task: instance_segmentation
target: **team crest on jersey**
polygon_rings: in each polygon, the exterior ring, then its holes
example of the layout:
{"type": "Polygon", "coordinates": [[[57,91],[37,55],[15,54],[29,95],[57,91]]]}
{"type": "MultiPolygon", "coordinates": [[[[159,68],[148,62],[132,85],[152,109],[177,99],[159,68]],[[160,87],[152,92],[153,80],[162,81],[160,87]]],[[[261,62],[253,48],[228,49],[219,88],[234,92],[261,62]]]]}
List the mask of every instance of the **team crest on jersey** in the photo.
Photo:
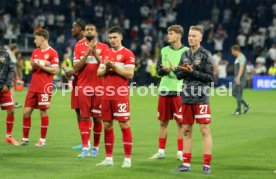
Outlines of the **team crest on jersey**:
{"type": "Polygon", "coordinates": [[[121,55],[117,55],[116,57],[117,61],[120,61],[121,60],[123,56],[121,55]]]}
{"type": "Polygon", "coordinates": [[[99,55],[101,53],[101,49],[96,49],[96,51],[99,55]]]}
{"type": "Polygon", "coordinates": [[[194,65],[199,65],[201,63],[201,59],[195,59],[194,63],[196,64],[194,65]]]}
{"type": "Polygon", "coordinates": [[[48,59],[49,58],[49,54],[45,54],[44,57],[44,59],[48,59]]]}
{"type": "Polygon", "coordinates": [[[1,56],[0,58],[0,62],[3,63],[5,60],[5,58],[1,56]]]}

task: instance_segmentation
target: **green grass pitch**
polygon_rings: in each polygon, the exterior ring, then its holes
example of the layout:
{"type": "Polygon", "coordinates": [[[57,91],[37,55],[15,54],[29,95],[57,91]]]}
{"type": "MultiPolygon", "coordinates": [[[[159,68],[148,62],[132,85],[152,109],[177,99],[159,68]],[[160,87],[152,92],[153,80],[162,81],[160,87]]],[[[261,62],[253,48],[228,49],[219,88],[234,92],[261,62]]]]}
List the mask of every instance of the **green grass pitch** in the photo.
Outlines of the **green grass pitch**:
{"type": "MultiPolygon", "coordinates": [[[[40,132],[40,122],[39,113],[36,109],[32,116],[32,126],[30,134],[30,141],[29,146],[23,147],[17,147],[4,143],[5,129],[5,120],[6,112],[1,110],[0,115],[1,122],[0,129],[2,138],[0,144],[0,178],[29,178],[117,178],[144,178],[148,179],[155,178],[211,178],[226,179],[230,178],[237,179],[249,179],[258,178],[263,179],[272,178],[276,178],[276,174],[272,173],[276,168],[276,91],[259,91],[245,90],[244,97],[252,104],[252,108],[246,115],[236,116],[229,115],[235,108],[235,100],[231,97],[222,97],[216,96],[211,98],[212,121],[211,126],[213,138],[213,147],[212,174],[206,177],[202,172],[202,148],[200,132],[197,125],[195,124],[192,165],[192,173],[175,173],[171,171],[181,163],[176,160],[176,126],[174,121],[170,122],[166,151],[166,159],[157,161],[151,161],[147,159],[157,151],[157,145],[159,124],[156,118],[157,114],[157,96],[140,96],[134,95],[131,99],[131,123],[133,134],[133,156],[131,169],[122,169],[121,165],[123,161],[123,149],[121,139],[122,135],[116,122],[115,127],[114,167],[104,168],[95,167],[96,163],[101,162],[104,158],[104,152],[103,137],[102,135],[99,156],[96,158],[89,158],[81,159],[77,158],[78,151],[71,150],[71,147],[80,143],[80,135],[78,131],[76,119],[74,111],[70,109],[70,93],[62,98],[60,90],[52,99],[51,108],[49,112],[50,119],[50,123],[47,140],[47,146],[43,148],[36,148],[34,145],[39,138],[40,132]]],[[[15,109],[15,116],[14,137],[21,140],[22,134],[22,120],[23,108],[15,109]]],[[[23,104],[25,99],[26,91],[20,93],[16,93],[17,101],[23,104]]]]}

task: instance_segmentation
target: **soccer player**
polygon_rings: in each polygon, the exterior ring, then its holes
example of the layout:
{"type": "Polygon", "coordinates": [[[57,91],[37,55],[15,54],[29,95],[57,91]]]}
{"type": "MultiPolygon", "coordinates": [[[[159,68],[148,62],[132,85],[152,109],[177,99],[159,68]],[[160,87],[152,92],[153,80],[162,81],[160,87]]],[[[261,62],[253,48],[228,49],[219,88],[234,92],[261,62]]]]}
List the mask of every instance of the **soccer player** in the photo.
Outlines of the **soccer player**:
{"type": "Polygon", "coordinates": [[[87,24],[85,27],[85,40],[81,41],[75,46],[74,53],[74,71],[78,73],[77,89],[78,89],[76,96],[77,96],[77,101],[80,112],[80,122],[79,124],[82,142],[82,150],[78,157],[83,158],[89,156],[97,156],[100,139],[101,132],[102,128],[102,123],[100,119],[101,111],[100,112],[101,100],[101,95],[97,93],[95,89],[103,86],[103,79],[97,77],[97,71],[99,66],[101,62],[101,57],[103,53],[109,49],[107,45],[96,41],[97,30],[95,24],[87,24]],[[94,143],[91,151],[89,155],[88,143],[90,138],[90,130],[92,123],[90,119],[91,112],[93,117],[94,125],[94,143]]]}
{"type": "Polygon", "coordinates": [[[245,101],[242,97],[243,89],[246,84],[246,69],[245,69],[247,62],[247,60],[243,53],[241,51],[239,46],[237,45],[233,45],[231,48],[231,52],[234,57],[236,58],[234,64],[234,79],[233,90],[232,92],[237,101],[237,109],[232,113],[235,115],[241,115],[241,104],[245,105],[244,106],[244,110],[243,113],[245,114],[249,109],[250,108],[250,104],[245,101]]]}
{"type": "Polygon", "coordinates": [[[214,77],[212,59],[211,53],[207,50],[202,47],[200,43],[202,40],[203,34],[204,32],[202,26],[191,26],[189,30],[188,39],[190,50],[186,51],[182,54],[179,66],[175,71],[176,75],[178,79],[184,79],[183,84],[182,109],[182,124],[184,136],[183,163],[175,170],[181,172],[187,172],[191,171],[192,145],[192,136],[194,120],[199,124],[200,131],[203,139],[203,148],[204,156],[203,154],[204,162],[203,171],[206,175],[210,173],[210,164],[212,156],[211,154],[212,150],[212,139],[209,124],[211,122],[211,118],[209,100],[209,93],[210,83],[214,81],[214,77]]]}
{"type": "Polygon", "coordinates": [[[180,111],[182,96],[181,98],[182,86],[183,80],[178,80],[174,73],[172,68],[178,66],[182,53],[188,50],[188,48],[181,44],[181,39],[184,34],[184,30],[182,26],[178,25],[173,25],[167,28],[167,38],[170,45],[165,47],[161,49],[161,60],[158,61],[157,68],[157,72],[159,76],[162,76],[161,81],[159,87],[158,114],[158,118],[160,122],[159,141],[159,148],[157,153],[153,155],[150,159],[161,159],[165,158],[165,150],[168,128],[169,120],[175,118],[178,130],[177,137],[177,144],[178,148],[177,155],[177,159],[182,160],[183,142],[183,134],[181,120],[182,122],[182,116],[180,111]]]}
{"type": "Polygon", "coordinates": [[[2,110],[6,110],[7,111],[6,124],[6,135],[5,142],[10,143],[14,145],[19,145],[19,144],[12,136],[12,132],[14,121],[14,103],[12,98],[11,89],[13,83],[14,71],[14,64],[11,60],[9,55],[4,49],[0,49],[0,105],[2,110]]]}
{"type": "Polygon", "coordinates": [[[108,39],[110,44],[112,48],[107,52],[104,55],[102,63],[99,68],[97,73],[99,77],[104,77],[104,93],[102,103],[101,113],[104,124],[105,143],[106,157],[102,162],[97,164],[97,166],[113,166],[113,148],[114,142],[113,119],[118,120],[122,133],[122,137],[124,149],[125,157],[122,167],[125,168],[131,168],[132,137],[132,135],[129,121],[130,119],[130,107],[129,100],[128,79],[132,78],[134,74],[135,60],[134,54],[127,48],[123,47],[122,42],[123,37],[122,34],[122,29],[117,26],[113,26],[108,31],[108,39]]]}
{"type": "Polygon", "coordinates": [[[33,73],[32,74],[32,78],[28,92],[26,97],[24,110],[23,121],[23,137],[19,144],[24,145],[28,145],[29,137],[29,131],[31,127],[31,114],[35,108],[40,109],[41,123],[41,131],[40,138],[34,146],[41,147],[46,146],[46,138],[49,121],[48,112],[49,107],[52,93],[53,83],[53,76],[59,72],[59,57],[57,52],[50,46],[48,42],[49,38],[49,34],[47,30],[42,29],[34,32],[34,42],[37,48],[32,52],[31,61],[33,73]]]}
{"type": "MultiPolygon", "coordinates": [[[[69,79],[73,76],[74,76],[74,78],[72,82],[72,86],[71,101],[71,109],[75,109],[76,115],[77,115],[78,127],[80,130],[80,114],[79,107],[77,101],[77,97],[75,91],[75,87],[77,86],[78,74],[73,69],[66,72],[66,76],[68,80],[69,79]]],[[[72,24],[72,28],[71,30],[72,36],[78,39],[78,41],[75,46],[79,43],[81,43],[85,41],[85,37],[84,33],[86,24],[83,20],[79,19],[78,19],[72,24]]],[[[77,150],[81,150],[82,148],[82,144],[78,144],[80,145],[74,146],[73,145],[72,149],[77,150]]]]}
{"type": "MultiPolygon", "coordinates": [[[[16,57],[19,51],[18,46],[17,44],[11,44],[9,47],[8,51],[7,52],[9,53],[11,60],[15,65],[14,72],[14,77],[13,79],[15,84],[17,79],[18,81],[19,79],[17,72],[17,68],[16,65],[17,61],[17,57],[16,57]]],[[[16,108],[20,108],[22,105],[17,102],[15,96],[15,91],[13,86],[11,89],[12,96],[14,103],[14,107],[16,108]]]]}

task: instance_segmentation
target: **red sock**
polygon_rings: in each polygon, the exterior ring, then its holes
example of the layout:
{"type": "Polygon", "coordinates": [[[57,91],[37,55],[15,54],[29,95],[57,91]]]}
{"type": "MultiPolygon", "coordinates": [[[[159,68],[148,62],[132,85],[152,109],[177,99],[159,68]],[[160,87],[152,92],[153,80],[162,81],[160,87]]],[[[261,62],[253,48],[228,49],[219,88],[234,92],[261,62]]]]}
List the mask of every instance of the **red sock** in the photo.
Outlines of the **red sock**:
{"type": "Polygon", "coordinates": [[[90,137],[89,134],[90,134],[89,129],[89,120],[81,120],[80,123],[80,131],[81,135],[82,143],[83,148],[88,148],[88,142],[90,137]]]}
{"type": "Polygon", "coordinates": [[[31,125],[31,118],[29,117],[23,117],[23,138],[29,138],[29,132],[31,125]]]}
{"type": "Polygon", "coordinates": [[[89,119],[89,137],[88,141],[90,141],[91,131],[92,124],[92,120],[89,119]]]}
{"type": "Polygon", "coordinates": [[[14,116],[12,116],[8,115],[6,118],[6,134],[11,136],[12,135],[12,131],[14,122],[14,116]]]}
{"type": "Polygon", "coordinates": [[[177,140],[178,146],[178,151],[183,151],[183,139],[179,139],[177,140]]]}
{"type": "Polygon", "coordinates": [[[204,165],[206,165],[210,166],[211,158],[212,160],[212,155],[210,154],[205,154],[203,155],[204,161],[204,165]]]}
{"type": "Polygon", "coordinates": [[[105,139],[105,145],[106,153],[106,157],[112,157],[113,152],[114,138],[114,130],[112,129],[110,130],[106,130],[104,131],[105,135],[104,137],[105,139]]]}
{"type": "Polygon", "coordinates": [[[131,158],[132,148],[132,135],[130,127],[122,129],[123,140],[123,144],[125,153],[125,158],[131,158]]]}
{"type": "Polygon", "coordinates": [[[45,117],[41,117],[41,137],[42,139],[46,139],[47,131],[49,123],[49,119],[48,116],[43,116],[45,117]]]}
{"type": "Polygon", "coordinates": [[[183,153],[183,163],[186,163],[190,164],[191,163],[192,153],[183,153]]]}
{"type": "Polygon", "coordinates": [[[97,123],[94,123],[93,131],[94,133],[94,142],[93,146],[96,147],[98,147],[100,142],[100,138],[102,130],[102,123],[101,121],[97,123]]]}
{"type": "Polygon", "coordinates": [[[159,149],[165,149],[166,143],[166,138],[159,138],[159,149]]]}

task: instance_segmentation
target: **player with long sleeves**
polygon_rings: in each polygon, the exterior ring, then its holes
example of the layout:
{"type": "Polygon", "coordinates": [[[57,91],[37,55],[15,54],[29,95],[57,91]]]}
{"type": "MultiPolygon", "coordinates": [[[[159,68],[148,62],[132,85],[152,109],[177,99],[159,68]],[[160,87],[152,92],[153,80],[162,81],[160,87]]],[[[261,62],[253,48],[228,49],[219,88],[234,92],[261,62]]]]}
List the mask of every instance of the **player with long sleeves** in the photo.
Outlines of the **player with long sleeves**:
{"type": "Polygon", "coordinates": [[[0,53],[0,105],[2,110],[6,110],[7,111],[6,122],[6,133],[5,142],[10,143],[14,145],[19,145],[19,143],[12,137],[12,133],[14,121],[14,102],[13,102],[11,90],[13,81],[14,73],[14,64],[10,58],[8,52],[1,48],[0,53]]]}
{"type": "Polygon", "coordinates": [[[203,171],[206,174],[210,174],[210,164],[212,156],[212,139],[210,127],[211,117],[209,99],[209,93],[211,82],[215,81],[214,80],[214,75],[213,71],[212,57],[211,53],[200,45],[204,32],[202,26],[191,26],[189,30],[188,39],[190,50],[186,51],[182,54],[181,59],[179,65],[175,71],[175,73],[178,79],[183,79],[182,111],[182,123],[184,138],[183,163],[175,170],[181,172],[187,172],[191,171],[192,145],[192,138],[193,126],[195,119],[199,126],[202,137],[203,149],[204,154],[203,157],[204,160],[203,171]]]}

